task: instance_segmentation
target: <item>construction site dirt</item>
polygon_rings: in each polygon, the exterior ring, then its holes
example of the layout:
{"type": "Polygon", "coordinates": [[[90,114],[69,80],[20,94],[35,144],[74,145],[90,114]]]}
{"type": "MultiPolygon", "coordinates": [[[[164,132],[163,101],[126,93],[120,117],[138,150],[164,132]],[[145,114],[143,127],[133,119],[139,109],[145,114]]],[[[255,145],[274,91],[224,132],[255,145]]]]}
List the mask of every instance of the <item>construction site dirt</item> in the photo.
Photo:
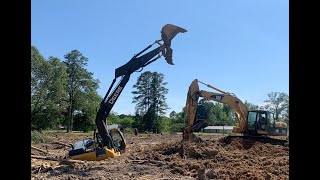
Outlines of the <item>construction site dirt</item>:
{"type": "MultiPolygon", "coordinates": [[[[231,179],[289,179],[289,147],[281,145],[275,145],[247,139],[235,138],[228,142],[224,141],[225,135],[212,135],[202,134],[196,135],[204,141],[198,143],[192,142],[181,142],[182,135],[178,134],[139,134],[136,136],[132,134],[126,134],[127,147],[125,153],[121,156],[100,161],[70,162],[55,161],[35,158],[31,158],[31,175],[32,179],[231,179]]],[[[42,152],[33,148],[30,153],[34,156],[48,156],[60,159],[64,158],[69,148],[64,144],[50,143],[44,143],[32,144],[32,146],[45,151],[42,152]]],[[[54,141],[69,144],[88,137],[82,136],[69,135],[65,133],[51,133],[50,138],[54,141]]]]}

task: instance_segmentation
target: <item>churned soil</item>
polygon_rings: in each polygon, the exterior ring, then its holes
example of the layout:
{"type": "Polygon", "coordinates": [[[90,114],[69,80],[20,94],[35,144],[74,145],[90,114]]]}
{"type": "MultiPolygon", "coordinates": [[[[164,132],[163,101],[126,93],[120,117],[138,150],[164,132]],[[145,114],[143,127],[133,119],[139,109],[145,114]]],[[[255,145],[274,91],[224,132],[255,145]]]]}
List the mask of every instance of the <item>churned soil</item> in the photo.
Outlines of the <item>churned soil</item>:
{"type": "MultiPolygon", "coordinates": [[[[238,138],[233,138],[225,142],[225,136],[221,135],[198,135],[204,141],[200,142],[181,142],[182,135],[172,134],[140,134],[136,136],[131,134],[126,134],[127,146],[126,152],[121,157],[111,158],[100,161],[94,161],[82,163],[69,163],[38,159],[31,158],[31,175],[32,179],[232,179],[236,180],[241,179],[289,179],[289,147],[281,145],[277,145],[266,142],[262,142],[248,139],[238,138]]],[[[59,144],[49,143],[31,144],[48,152],[53,157],[60,158],[64,158],[69,148],[59,144]]],[[[61,134],[52,134],[50,138],[68,144],[86,138],[85,136],[77,136],[60,133],[61,134]]],[[[31,154],[35,155],[48,156],[48,154],[31,149],[31,154]]]]}

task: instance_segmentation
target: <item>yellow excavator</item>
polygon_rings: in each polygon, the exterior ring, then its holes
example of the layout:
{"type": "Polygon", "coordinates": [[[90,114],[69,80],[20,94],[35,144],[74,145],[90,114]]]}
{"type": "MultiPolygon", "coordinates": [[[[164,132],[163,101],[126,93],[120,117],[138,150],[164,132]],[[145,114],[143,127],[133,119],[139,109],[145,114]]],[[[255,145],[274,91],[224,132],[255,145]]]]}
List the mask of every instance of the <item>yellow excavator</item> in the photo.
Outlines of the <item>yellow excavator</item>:
{"type": "MultiPolygon", "coordinates": [[[[185,118],[186,126],[182,129],[183,133],[183,140],[198,141],[199,139],[192,133],[208,125],[208,120],[205,118],[197,118],[197,113],[198,101],[200,97],[209,100],[215,101],[227,105],[235,112],[235,116],[237,120],[237,127],[233,128],[232,133],[239,133],[245,135],[239,137],[247,137],[259,139],[267,139],[271,136],[287,136],[288,127],[286,123],[282,122],[275,121],[274,117],[272,113],[264,110],[248,110],[244,103],[239,99],[233,93],[229,93],[221,90],[210,85],[202,82],[195,79],[191,84],[188,91],[187,96],[185,114],[185,118]],[[201,83],[212,89],[218,91],[219,93],[200,90],[198,83],[201,83]]],[[[281,144],[286,143],[285,140],[276,139],[276,141],[281,144]]],[[[234,137],[233,135],[228,137],[234,137]]]]}
{"type": "Polygon", "coordinates": [[[97,113],[95,122],[98,130],[94,132],[94,137],[92,138],[82,140],[70,145],[72,147],[68,152],[67,157],[71,159],[80,160],[89,160],[94,161],[106,159],[106,158],[119,156],[125,151],[126,143],[121,127],[116,124],[108,126],[106,120],[110,112],[122,91],[129,80],[131,74],[135,72],[141,72],[143,68],[163,56],[168,64],[173,65],[171,44],[172,39],[179,33],[188,32],[185,29],[171,24],[166,24],[161,30],[161,39],[148,46],[140,52],[134,55],[129,62],[115,70],[115,76],[105,96],[101,102],[97,113]],[[160,46],[143,55],[140,55],[153,46],[154,44],[158,44],[160,46]],[[114,84],[119,76],[121,79],[111,93],[110,92],[114,84]]]}

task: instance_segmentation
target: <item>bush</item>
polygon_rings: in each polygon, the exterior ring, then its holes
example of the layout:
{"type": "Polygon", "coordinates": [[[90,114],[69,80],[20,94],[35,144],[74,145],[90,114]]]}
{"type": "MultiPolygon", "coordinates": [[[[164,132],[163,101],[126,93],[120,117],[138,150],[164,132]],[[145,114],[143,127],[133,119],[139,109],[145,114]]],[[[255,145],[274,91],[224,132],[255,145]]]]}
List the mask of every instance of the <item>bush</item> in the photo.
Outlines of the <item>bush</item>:
{"type": "Polygon", "coordinates": [[[182,130],[181,129],[186,125],[182,123],[175,123],[173,124],[172,124],[170,128],[170,132],[181,132],[182,130]]]}
{"type": "Polygon", "coordinates": [[[133,134],[134,133],[134,129],[132,128],[124,128],[124,132],[122,133],[127,134],[133,134]]]}
{"type": "Polygon", "coordinates": [[[31,142],[36,143],[45,143],[53,141],[48,137],[42,133],[41,133],[38,131],[31,131],[31,142]]]}
{"type": "Polygon", "coordinates": [[[133,118],[129,117],[124,117],[124,118],[119,120],[119,122],[120,126],[126,129],[127,128],[131,128],[134,121],[133,118]]]}

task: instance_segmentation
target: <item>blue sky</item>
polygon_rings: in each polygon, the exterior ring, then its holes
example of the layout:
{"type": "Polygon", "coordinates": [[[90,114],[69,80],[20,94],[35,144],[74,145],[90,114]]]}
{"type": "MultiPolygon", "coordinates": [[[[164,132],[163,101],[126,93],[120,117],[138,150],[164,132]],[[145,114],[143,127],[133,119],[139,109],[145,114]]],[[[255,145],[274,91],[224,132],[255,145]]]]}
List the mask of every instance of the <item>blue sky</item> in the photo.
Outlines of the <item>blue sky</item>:
{"type": "MultiPolygon", "coordinates": [[[[172,111],[180,112],[184,106],[189,85],[195,78],[225,91],[235,93],[241,100],[260,105],[267,99],[267,94],[273,91],[289,93],[289,0],[240,0],[213,0],[193,1],[171,0],[155,1],[140,0],[132,1],[93,1],[73,0],[64,1],[60,0],[51,1],[31,0],[31,44],[36,46],[44,57],[54,56],[64,60],[63,56],[72,50],[76,49],[89,59],[87,69],[94,74],[94,78],[99,79],[101,83],[97,93],[104,96],[114,77],[114,70],[129,61],[133,55],[160,38],[160,30],[166,24],[175,24],[189,31],[178,35],[172,40],[173,58],[174,65],[168,65],[163,57],[145,68],[142,72],[147,71],[156,71],[164,74],[169,91],[166,96],[169,107],[168,114],[172,111]]],[[[132,104],[132,87],[141,73],[136,72],[132,74],[130,79],[114,107],[113,111],[122,114],[134,114],[134,104],[132,104]]],[[[212,91],[201,84],[199,89],[212,91]]]]}

